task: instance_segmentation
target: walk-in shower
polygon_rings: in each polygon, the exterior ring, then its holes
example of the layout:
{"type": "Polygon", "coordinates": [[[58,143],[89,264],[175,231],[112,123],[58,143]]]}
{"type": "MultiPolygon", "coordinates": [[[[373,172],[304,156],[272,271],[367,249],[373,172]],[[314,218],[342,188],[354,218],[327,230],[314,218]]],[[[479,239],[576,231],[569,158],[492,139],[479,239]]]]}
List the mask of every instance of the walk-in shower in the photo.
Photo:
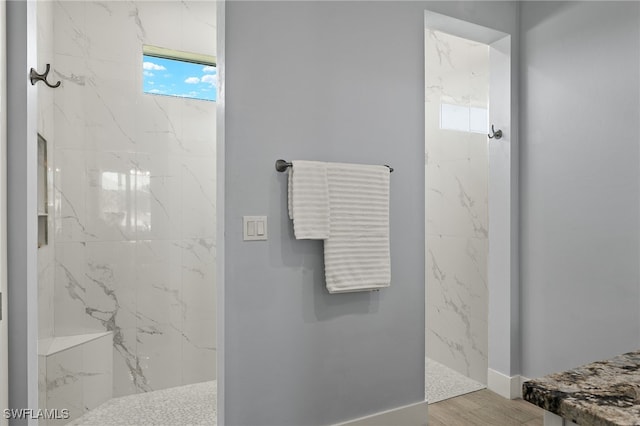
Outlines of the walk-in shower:
{"type": "Polygon", "coordinates": [[[488,350],[488,296],[487,273],[488,243],[488,162],[489,46],[428,28],[425,31],[425,148],[426,312],[426,337],[427,373],[434,372],[427,380],[427,395],[433,400],[482,388],[487,384],[488,350]],[[443,391],[429,394],[429,386],[443,391]],[[456,372],[472,380],[464,380],[456,372]]]}
{"type": "Polygon", "coordinates": [[[38,132],[46,142],[44,203],[39,215],[46,238],[38,249],[39,381],[40,408],[69,409],[70,418],[51,422],[55,424],[73,420],[112,398],[216,380],[216,291],[215,284],[216,234],[216,101],[199,99],[198,93],[216,92],[216,3],[195,1],[38,1],[37,5],[39,73],[50,63],[49,81],[62,81],[56,89],[38,83],[38,132]],[[193,67],[187,77],[163,64],[168,52],[175,52],[177,57],[193,67]],[[157,46],[164,55],[143,56],[143,46],[157,46]]]}

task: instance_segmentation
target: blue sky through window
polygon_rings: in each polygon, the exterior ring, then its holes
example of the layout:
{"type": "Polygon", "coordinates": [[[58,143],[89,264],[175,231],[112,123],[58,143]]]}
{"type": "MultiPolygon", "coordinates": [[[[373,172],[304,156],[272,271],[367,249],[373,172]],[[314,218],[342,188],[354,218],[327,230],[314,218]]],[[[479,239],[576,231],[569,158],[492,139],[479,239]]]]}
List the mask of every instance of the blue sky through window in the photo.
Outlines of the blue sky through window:
{"type": "Polygon", "coordinates": [[[145,93],[216,101],[217,71],[215,66],[207,65],[143,55],[143,89],[145,93]]]}

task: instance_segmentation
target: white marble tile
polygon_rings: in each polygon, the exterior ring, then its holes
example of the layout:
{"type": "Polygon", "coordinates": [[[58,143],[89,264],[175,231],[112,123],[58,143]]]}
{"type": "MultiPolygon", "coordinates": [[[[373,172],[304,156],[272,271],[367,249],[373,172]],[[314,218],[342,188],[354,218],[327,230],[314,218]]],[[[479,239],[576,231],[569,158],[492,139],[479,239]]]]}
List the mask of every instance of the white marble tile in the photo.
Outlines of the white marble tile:
{"type": "Polygon", "coordinates": [[[136,242],[87,242],[86,256],[88,289],[93,291],[86,313],[100,322],[105,329],[113,332],[114,395],[119,395],[148,390],[138,359],[137,350],[136,329],[138,318],[136,298],[136,242]]]}
{"type": "Polygon", "coordinates": [[[37,41],[38,61],[39,65],[49,62],[50,64],[54,53],[53,26],[53,15],[54,11],[53,2],[40,2],[36,4],[37,28],[37,41]]]}
{"type": "Polygon", "coordinates": [[[209,380],[216,377],[216,360],[215,356],[216,338],[216,297],[215,274],[215,239],[191,239],[182,241],[183,248],[182,261],[182,291],[184,304],[183,319],[183,325],[182,356],[184,361],[182,367],[184,384],[200,380],[209,380]]]}
{"type": "Polygon", "coordinates": [[[102,241],[114,241],[133,240],[136,229],[144,219],[136,216],[136,204],[139,182],[147,177],[141,176],[134,153],[124,152],[86,152],[87,171],[86,196],[87,218],[87,229],[93,240],[102,241]]]}
{"type": "Polygon", "coordinates": [[[470,190],[479,186],[474,180],[469,159],[444,163],[437,163],[430,166],[425,170],[426,188],[426,210],[427,226],[426,231],[427,235],[453,235],[471,237],[486,237],[486,213],[480,217],[479,212],[482,207],[486,207],[487,191],[476,193],[470,190]]]}
{"type": "Polygon", "coordinates": [[[62,149],[55,149],[54,198],[55,239],[59,242],[85,241],[93,236],[87,229],[87,218],[85,208],[85,191],[86,183],[85,156],[82,151],[62,149]]]}
{"type": "Polygon", "coordinates": [[[181,98],[148,94],[142,94],[140,101],[141,106],[138,111],[139,117],[138,127],[137,131],[143,141],[147,141],[144,145],[144,149],[138,152],[148,152],[161,155],[181,155],[187,152],[182,139],[183,127],[181,117],[182,105],[185,101],[181,98]]]}
{"type": "Polygon", "coordinates": [[[181,234],[181,223],[183,211],[181,185],[182,174],[180,157],[169,155],[138,153],[136,157],[136,163],[139,171],[135,180],[136,195],[135,204],[136,225],[135,234],[136,239],[153,240],[161,239],[170,240],[179,239],[181,234]]]}
{"type": "MultiPolygon", "coordinates": [[[[80,417],[84,413],[83,400],[83,383],[82,379],[85,374],[83,367],[83,359],[81,350],[67,350],[46,358],[47,368],[47,378],[46,382],[47,394],[47,408],[60,410],[65,409],[69,410],[70,420],[80,417]]],[[[61,419],[57,420],[49,419],[47,425],[62,425],[69,421],[61,419]]]]}
{"type": "Polygon", "coordinates": [[[215,2],[207,2],[188,0],[182,2],[181,41],[181,46],[182,50],[190,52],[196,52],[214,56],[216,55],[217,37],[216,14],[217,6],[215,2]],[[190,36],[195,32],[200,36],[194,37],[190,36]]]}
{"type": "Polygon", "coordinates": [[[86,122],[85,95],[87,84],[86,60],[81,57],[55,54],[55,67],[52,74],[55,79],[62,82],[62,90],[54,90],[54,109],[53,113],[55,122],[55,149],[69,149],[82,150],[87,146],[86,135],[86,122]]]}
{"type": "Polygon", "coordinates": [[[444,237],[427,237],[426,268],[426,293],[427,331],[426,346],[429,357],[450,367],[475,380],[486,383],[487,364],[488,326],[487,284],[486,279],[487,239],[444,237]]]}
{"type": "MultiPolygon", "coordinates": [[[[42,355],[38,355],[38,408],[43,409],[47,408],[47,401],[46,364],[46,356],[42,355]]],[[[44,419],[38,424],[46,425],[46,419],[44,419]]]]}
{"type": "Polygon", "coordinates": [[[82,1],[78,1],[56,0],[54,4],[54,39],[55,43],[54,48],[55,53],[79,57],[86,56],[88,52],[89,41],[86,35],[85,14],[85,7],[88,2],[82,1]]]}
{"type": "Polygon", "coordinates": [[[119,63],[91,58],[87,60],[87,72],[84,99],[86,114],[87,135],[90,149],[98,151],[120,151],[135,152],[144,148],[144,140],[140,140],[137,136],[137,110],[135,99],[138,93],[142,91],[138,84],[137,76],[140,71],[134,64],[119,63]]]}
{"type": "Polygon", "coordinates": [[[481,134],[472,134],[469,139],[469,158],[476,161],[481,162],[484,168],[484,174],[488,174],[488,138],[481,134]]]}
{"type": "Polygon", "coordinates": [[[107,242],[86,242],[86,266],[87,288],[93,291],[90,299],[91,307],[96,311],[90,313],[102,323],[107,331],[116,331],[116,329],[134,327],[136,323],[136,277],[135,242],[107,242]]]}
{"type": "Polygon", "coordinates": [[[448,103],[465,107],[488,107],[488,47],[432,30],[426,32],[425,64],[425,195],[426,257],[426,319],[427,323],[426,348],[428,356],[475,380],[486,383],[487,359],[487,266],[488,194],[487,179],[488,167],[486,135],[462,131],[445,130],[440,128],[441,103],[448,103]]]}
{"type": "Polygon", "coordinates": [[[87,314],[86,308],[96,306],[96,301],[90,300],[92,292],[89,288],[89,281],[86,275],[86,260],[85,243],[77,243],[73,242],[67,243],[60,242],[55,245],[56,259],[54,305],[54,319],[55,335],[62,336],[94,332],[106,330],[103,325],[97,318],[87,314]]]}
{"type": "Polygon", "coordinates": [[[441,176],[441,167],[439,163],[434,163],[430,162],[425,168],[424,178],[425,198],[425,235],[440,235],[442,227],[441,220],[444,203],[444,199],[445,195],[442,191],[441,176]]]}
{"type": "Polygon", "coordinates": [[[135,290],[131,289],[135,283],[134,256],[133,243],[119,242],[109,242],[93,243],[60,243],[56,246],[57,256],[55,306],[55,334],[59,336],[70,335],[101,331],[115,331],[119,328],[135,326],[135,290]]]}
{"type": "MultiPolygon", "coordinates": [[[[111,331],[112,387],[115,397],[215,378],[215,103],[142,94],[142,43],[194,52],[215,54],[215,2],[82,2],[58,1],[52,4],[56,79],[62,80],[65,90],[53,92],[51,119],[41,122],[43,129],[53,120],[56,124],[53,208],[55,229],[54,330],[55,335],[111,331]],[[167,32],[167,21],[177,25],[167,32]]],[[[88,393],[84,405],[89,407],[106,397],[106,393],[88,393]]],[[[101,386],[107,383],[106,373],[92,375],[88,381],[101,386]]],[[[97,363],[105,352],[88,346],[89,357],[97,363]]],[[[46,276],[44,262],[39,271],[46,276]]]]}
{"type": "Polygon", "coordinates": [[[138,15],[144,30],[144,44],[163,47],[177,50],[181,50],[181,31],[168,30],[167,22],[175,22],[182,17],[183,4],[175,1],[144,1],[138,3],[138,15]]]}
{"type": "Polygon", "coordinates": [[[192,321],[188,320],[183,323],[182,350],[182,361],[181,365],[182,375],[182,384],[187,384],[194,383],[205,380],[212,380],[217,377],[216,364],[216,333],[215,320],[198,320],[192,321]]]}
{"type": "Polygon", "coordinates": [[[183,272],[182,291],[184,304],[183,321],[182,355],[184,361],[182,367],[184,384],[191,383],[197,380],[208,380],[216,377],[215,351],[216,343],[216,297],[215,274],[215,240],[210,239],[183,240],[183,249],[182,262],[183,272]]]}
{"type": "Polygon", "coordinates": [[[49,337],[53,335],[54,306],[53,299],[54,289],[55,261],[53,257],[53,250],[52,246],[47,245],[38,249],[38,325],[38,335],[39,339],[49,337]]]}
{"type": "Polygon", "coordinates": [[[133,379],[138,371],[135,348],[135,327],[136,322],[135,291],[134,243],[122,242],[86,243],[86,249],[81,245],[61,245],[60,252],[63,247],[68,259],[62,259],[58,262],[64,266],[59,274],[73,277],[82,274],[82,284],[78,284],[74,278],[68,278],[67,289],[62,289],[55,295],[60,299],[56,305],[56,333],[61,334],[77,334],[90,328],[113,331],[112,339],[114,364],[114,381],[127,391],[137,391],[133,379]],[[127,336],[126,329],[134,331],[127,336]]]}
{"type": "Polygon", "coordinates": [[[428,77],[426,87],[427,91],[437,87],[442,95],[448,97],[450,101],[460,104],[464,103],[468,104],[474,93],[480,97],[484,93],[485,97],[475,98],[485,105],[488,97],[488,47],[484,45],[437,31],[427,30],[425,50],[425,70],[428,77]]]}
{"type": "Polygon", "coordinates": [[[90,373],[83,377],[83,405],[85,409],[93,409],[112,398],[113,392],[113,338],[112,333],[85,343],[79,348],[82,352],[83,362],[83,367],[86,373],[90,373]]]}
{"type": "Polygon", "coordinates": [[[49,356],[59,352],[79,346],[100,338],[104,338],[106,336],[111,335],[111,332],[95,332],[91,333],[69,335],[57,336],[45,339],[40,339],[38,348],[39,350],[39,354],[49,356]],[[42,341],[43,345],[39,345],[42,341]]]}
{"type": "MultiPolygon", "coordinates": [[[[473,226],[474,232],[473,236],[480,238],[488,238],[488,225],[489,221],[488,210],[488,156],[477,155],[469,158],[466,168],[466,174],[461,176],[461,185],[468,194],[472,194],[473,204],[469,203],[467,207],[473,226]]],[[[483,146],[486,139],[483,135],[472,135],[478,145],[483,146]]]]}
{"type": "Polygon", "coordinates": [[[471,72],[470,83],[470,102],[472,106],[478,106],[486,108],[488,104],[489,94],[489,81],[490,63],[487,59],[489,50],[488,46],[476,45],[473,50],[476,55],[476,57],[471,60],[470,68],[471,72]]]}
{"type": "Polygon", "coordinates": [[[137,351],[137,331],[135,327],[123,329],[118,329],[114,334],[113,359],[113,396],[117,397],[151,390],[144,376],[137,351]]]}
{"type": "MultiPolygon", "coordinates": [[[[55,64],[53,46],[53,2],[36,2],[37,29],[37,67],[38,72],[44,72],[46,64],[52,64],[52,69],[55,70],[55,64]]],[[[54,122],[53,118],[54,108],[54,91],[48,90],[37,90],[38,104],[38,133],[47,139],[52,140],[54,136],[54,122]]]]}
{"type": "MultiPolygon", "coordinates": [[[[46,394],[46,407],[50,409],[69,409],[71,420],[77,418],[87,411],[107,401],[112,396],[112,359],[111,355],[112,337],[110,333],[75,346],[70,347],[47,356],[41,356],[42,360],[46,365],[46,382],[44,387],[46,394]]],[[[69,420],[59,419],[51,421],[47,424],[64,424],[69,420]]]]}
{"type": "Polygon", "coordinates": [[[216,150],[216,103],[202,100],[185,99],[181,108],[182,130],[182,138],[185,155],[212,159],[212,164],[215,164],[216,150]]]}
{"type": "MultiPolygon", "coordinates": [[[[38,93],[38,134],[44,137],[48,141],[52,141],[54,137],[54,113],[55,109],[54,104],[54,98],[53,93],[40,91],[38,93]]],[[[44,69],[44,66],[40,67],[44,69]]]]}
{"type": "Polygon", "coordinates": [[[443,37],[443,32],[432,30],[425,30],[425,59],[426,69],[442,69],[443,73],[451,71],[454,67],[451,61],[451,53],[452,49],[450,45],[451,41],[450,37],[443,37]]]}
{"type": "Polygon", "coordinates": [[[136,56],[140,54],[145,31],[139,17],[138,2],[126,1],[108,1],[104,2],[88,1],[85,8],[86,23],[85,34],[88,41],[88,55],[92,58],[124,64],[131,64],[136,56]]]}
{"type": "Polygon", "coordinates": [[[181,263],[182,249],[178,242],[147,240],[136,242],[136,282],[138,323],[169,323],[180,329],[182,320],[182,313],[187,309],[182,298],[182,270],[181,263]]]}
{"type": "Polygon", "coordinates": [[[173,324],[155,321],[147,318],[143,318],[138,322],[137,333],[138,346],[137,351],[139,356],[141,368],[150,389],[157,390],[174,386],[181,382],[181,365],[183,361],[180,350],[175,350],[180,347],[182,339],[182,332],[173,324]]]}
{"type": "MultiPolygon", "coordinates": [[[[443,130],[439,128],[439,122],[436,118],[432,123],[427,123],[425,130],[426,152],[429,152],[429,157],[432,163],[446,163],[444,162],[467,160],[470,156],[470,139],[472,135],[464,132],[449,130],[443,130]]],[[[439,108],[431,108],[427,102],[425,106],[429,115],[439,114],[439,108]]]]}
{"type": "Polygon", "coordinates": [[[182,167],[182,194],[183,212],[188,213],[182,215],[182,238],[211,238],[215,236],[216,218],[215,190],[216,186],[215,158],[190,158],[184,157],[182,167]]]}
{"type": "Polygon", "coordinates": [[[193,321],[198,320],[214,322],[216,315],[215,254],[215,239],[190,239],[182,241],[183,250],[182,259],[182,295],[185,308],[183,315],[184,321],[193,321]]]}

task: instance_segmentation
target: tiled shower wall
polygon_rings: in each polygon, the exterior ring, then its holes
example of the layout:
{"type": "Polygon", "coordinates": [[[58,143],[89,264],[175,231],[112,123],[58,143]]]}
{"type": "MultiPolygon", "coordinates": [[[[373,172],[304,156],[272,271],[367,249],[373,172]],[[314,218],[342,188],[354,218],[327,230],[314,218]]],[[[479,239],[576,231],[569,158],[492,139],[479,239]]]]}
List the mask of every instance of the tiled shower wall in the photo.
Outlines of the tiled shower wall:
{"type": "MultiPolygon", "coordinates": [[[[54,263],[54,236],[51,231],[53,227],[53,217],[52,213],[53,203],[53,187],[52,183],[53,175],[53,152],[51,148],[55,142],[54,123],[54,91],[50,89],[46,90],[38,88],[38,133],[44,137],[48,143],[47,161],[48,165],[47,169],[48,185],[46,189],[48,202],[47,207],[50,214],[47,218],[48,224],[48,244],[39,247],[38,252],[38,307],[39,339],[45,339],[53,336],[53,326],[54,322],[53,311],[54,263]]],[[[53,2],[37,2],[37,52],[38,62],[37,67],[39,72],[43,72],[47,63],[52,63],[53,59],[53,2]]],[[[39,214],[45,209],[38,207],[39,214]]]]}
{"type": "Polygon", "coordinates": [[[123,395],[214,379],[216,352],[215,319],[215,152],[216,104],[210,101],[142,94],[142,44],[212,55],[216,53],[216,2],[183,1],[97,2],[58,1],[51,3],[53,46],[51,79],[63,81],[61,88],[48,90],[52,97],[51,118],[55,128],[43,136],[50,138],[52,181],[52,225],[49,252],[42,251],[40,266],[42,286],[52,277],[52,291],[41,290],[41,319],[48,315],[54,320],[40,326],[43,332],[59,336],[105,331],[113,331],[113,396],[123,395]]]}
{"type": "Polygon", "coordinates": [[[487,108],[489,83],[489,52],[487,46],[435,31],[425,30],[425,66],[426,78],[425,107],[426,268],[426,352],[427,356],[476,380],[486,384],[487,377],[488,317],[487,272],[488,240],[488,158],[486,133],[440,129],[441,104],[455,105],[461,107],[487,108]]]}

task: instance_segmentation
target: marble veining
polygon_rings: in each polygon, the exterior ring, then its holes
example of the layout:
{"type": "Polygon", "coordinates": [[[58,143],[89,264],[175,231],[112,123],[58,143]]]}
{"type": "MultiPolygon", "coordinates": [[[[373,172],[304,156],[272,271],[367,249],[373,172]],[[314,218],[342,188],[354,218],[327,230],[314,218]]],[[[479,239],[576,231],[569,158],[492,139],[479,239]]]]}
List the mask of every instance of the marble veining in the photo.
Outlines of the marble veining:
{"type": "Polygon", "coordinates": [[[437,31],[425,30],[425,161],[426,299],[426,352],[429,357],[481,383],[486,383],[488,360],[488,299],[487,276],[488,238],[488,172],[487,137],[482,134],[440,128],[442,103],[462,107],[488,107],[488,47],[437,31]]]}
{"type": "Polygon", "coordinates": [[[168,129],[163,131],[166,133],[171,135],[176,141],[181,149],[188,152],[189,150],[185,148],[180,136],[173,122],[171,115],[167,112],[166,108],[162,106],[158,99],[153,99],[154,104],[161,113],[164,120],[166,120],[166,124],[168,125],[168,129]]]}
{"type": "MultiPolygon", "coordinates": [[[[142,44],[146,44],[211,55],[216,55],[216,2],[116,1],[72,1],[38,2],[39,28],[51,33],[39,47],[39,60],[54,63],[54,73],[64,84],[56,91],[38,91],[38,96],[51,96],[41,103],[39,130],[51,129],[45,137],[50,141],[50,246],[39,252],[40,317],[50,319],[41,323],[43,337],[109,332],[112,360],[108,385],[114,397],[216,379],[215,290],[216,104],[206,101],[156,96],[142,93],[142,44]],[[176,31],[166,31],[169,22],[176,31]]],[[[50,402],[76,400],[83,387],[104,379],[92,376],[91,368],[74,375],[43,368],[40,374],[41,398],[50,402]]],[[[66,372],[77,371],[65,365],[66,372]]]]}
{"type": "Polygon", "coordinates": [[[112,355],[110,348],[112,344],[111,333],[100,333],[75,337],[54,338],[49,352],[40,356],[39,361],[41,368],[39,383],[41,396],[39,408],[59,409],[64,408],[69,409],[70,419],[41,420],[39,424],[54,425],[63,424],[80,416],[87,411],[98,406],[112,397],[113,388],[112,381],[112,355]]]}
{"type": "Polygon", "coordinates": [[[574,369],[548,375],[541,378],[528,381],[523,384],[523,399],[557,415],[581,425],[611,426],[616,425],[640,425],[640,351],[634,351],[613,358],[584,365],[574,369]]]}

